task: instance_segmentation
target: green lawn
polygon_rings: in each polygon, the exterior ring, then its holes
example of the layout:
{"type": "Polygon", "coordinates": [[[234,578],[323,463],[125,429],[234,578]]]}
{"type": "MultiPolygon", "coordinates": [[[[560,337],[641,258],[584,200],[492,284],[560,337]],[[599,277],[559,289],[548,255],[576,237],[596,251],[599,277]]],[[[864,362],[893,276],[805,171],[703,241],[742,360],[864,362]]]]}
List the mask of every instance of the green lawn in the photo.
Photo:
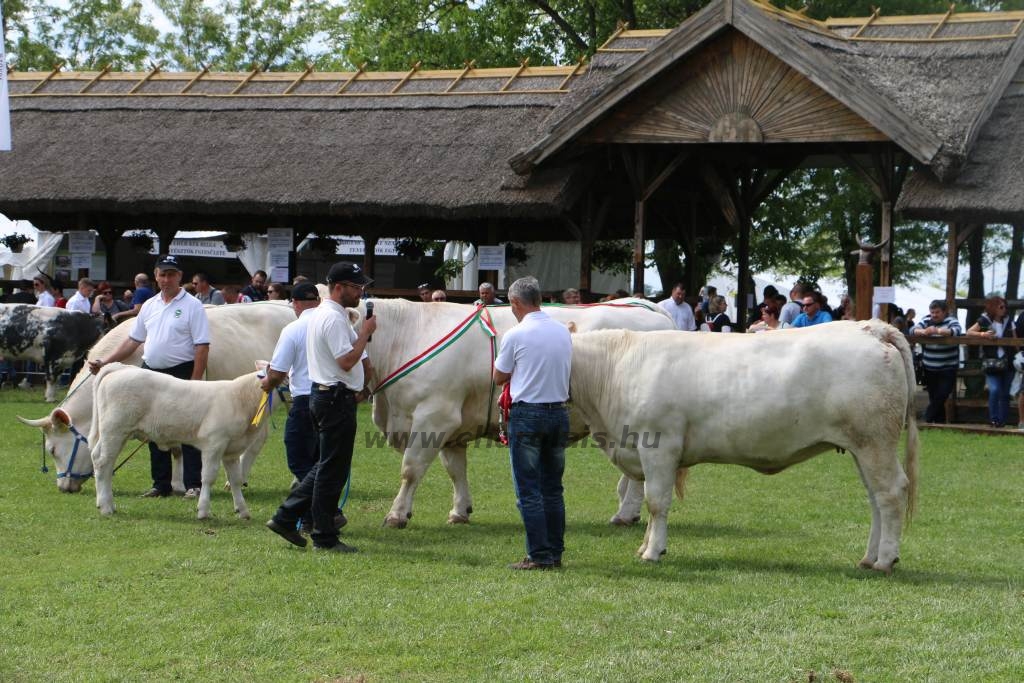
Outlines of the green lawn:
{"type": "MultiPolygon", "coordinates": [[[[564,570],[556,572],[511,572],[505,565],[523,556],[523,535],[514,505],[506,452],[496,449],[470,450],[470,473],[476,507],[471,526],[447,526],[451,484],[437,461],[417,494],[415,515],[406,531],[380,526],[397,489],[400,457],[392,451],[357,449],[345,541],[360,548],[359,555],[324,557],[291,547],[261,526],[283,497],[290,477],[284,464],[280,413],[269,445],[254,468],[246,495],[255,517],[249,522],[235,519],[227,492],[214,492],[212,521],[196,521],[194,504],[181,499],[139,499],[148,484],[148,458],[144,451],[115,476],[116,516],[99,518],[92,482],[78,495],[58,494],[51,473],[40,474],[39,432],[13,422],[15,413],[35,417],[47,412],[39,392],[4,391],[0,395],[4,473],[0,494],[0,681],[102,680],[363,681],[798,681],[819,680],[894,681],[1016,681],[1024,679],[1024,549],[1022,545],[1024,440],[923,432],[919,514],[904,537],[901,562],[891,578],[855,569],[868,537],[869,513],[863,488],[848,455],[828,454],[770,478],[738,467],[700,466],[689,479],[687,500],[672,509],[668,553],[660,564],[646,564],[634,557],[644,529],[608,527],[617,473],[597,450],[571,450],[566,482],[569,522],[564,570]]],[[[372,430],[368,412],[361,411],[360,426],[372,430]]]]}

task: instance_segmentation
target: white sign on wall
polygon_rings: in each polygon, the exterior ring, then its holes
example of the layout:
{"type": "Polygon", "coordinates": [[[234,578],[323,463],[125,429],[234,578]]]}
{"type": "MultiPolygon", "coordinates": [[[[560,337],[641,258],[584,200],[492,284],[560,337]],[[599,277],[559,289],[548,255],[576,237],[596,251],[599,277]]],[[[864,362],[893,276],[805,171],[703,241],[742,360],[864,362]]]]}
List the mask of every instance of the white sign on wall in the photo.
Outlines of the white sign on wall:
{"type": "Polygon", "coordinates": [[[95,247],[95,239],[93,235],[90,231],[70,231],[68,234],[69,251],[73,254],[93,254],[95,247]]]}
{"type": "Polygon", "coordinates": [[[293,230],[290,228],[271,228],[267,230],[268,246],[268,251],[272,253],[275,252],[290,252],[293,248],[293,230]]]}
{"type": "Polygon", "coordinates": [[[505,248],[502,244],[498,246],[478,246],[478,270],[504,270],[506,265],[505,256],[505,248]]]}

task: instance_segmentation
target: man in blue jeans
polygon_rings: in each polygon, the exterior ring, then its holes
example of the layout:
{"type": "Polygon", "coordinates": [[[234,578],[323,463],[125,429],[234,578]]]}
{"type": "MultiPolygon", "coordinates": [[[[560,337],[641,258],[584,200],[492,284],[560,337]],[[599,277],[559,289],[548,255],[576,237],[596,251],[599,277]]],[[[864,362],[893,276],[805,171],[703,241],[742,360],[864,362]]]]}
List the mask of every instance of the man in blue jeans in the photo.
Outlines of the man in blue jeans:
{"type": "Polygon", "coordinates": [[[531,276],[514,281],[508,291],[512,311],[519,324],[504,335],[494,366],[493,379],[498,386],[509,382],[512,402],[509,424],[510,460],[517,501],[526,532],[527,557],[509,567],[516,570],[543,570],[560,567],[564,548],[565,511],[562,480],[569,427],[567,406],[572,345],[568,329],[540,311],[541,291],[538,281],[531,276]]]}

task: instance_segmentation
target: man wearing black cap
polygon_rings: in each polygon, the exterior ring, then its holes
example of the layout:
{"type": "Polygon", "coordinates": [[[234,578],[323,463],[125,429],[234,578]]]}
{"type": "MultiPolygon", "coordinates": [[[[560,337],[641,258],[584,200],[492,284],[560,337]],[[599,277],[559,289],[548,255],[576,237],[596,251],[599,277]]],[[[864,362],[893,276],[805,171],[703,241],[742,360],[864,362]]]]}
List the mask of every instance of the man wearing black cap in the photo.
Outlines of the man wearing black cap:
{"type": "Polygon", "coordinates": [[[358,334],[350,324],[346,307],[357,307],[365,287],[372,282],[356,264],[341,262],[332,265],[327,277],[329,295],[309,317],[306,347],[310,381],[310,411],[318,434],[320,456],[317,464],[291,493],[265,525],[294,545],[304,547],[307,541],[296,529],[297,521],[310,510],[313,518],[312,538],[315,550],[344,553],[355,552],[355,548],[340,542],[334,520],[343,484],[349,476],[356,434],[356,394],[363,389],[365,382],[362,362],[368,339],[376,329],[376,318],[365,319],[358,334]]]}
{"type": "MultiPolygon", "coordinates": [[[[182,269],[175,257],[169,255],[159,258],[154,271],[160,293],[147,300],[140,309],[127,338],[105,358],[89,361],[90,369],[95,375],[104,364],[125,360],[140,346],[144,344],[142,367],[183,379],[202,380],[207,367],[210,339],[209,325],[204,306],[181,287],[182,269]]],[[[169,451],[159,450],[153,442],[149,443],[153,487],[143,497],[165,497],[171,495],[171,463],[169,451]]],[[[185,497],[197,498],[200,492],[202,463],[200,451],[189,445],[182,445],[185,497]]]]}

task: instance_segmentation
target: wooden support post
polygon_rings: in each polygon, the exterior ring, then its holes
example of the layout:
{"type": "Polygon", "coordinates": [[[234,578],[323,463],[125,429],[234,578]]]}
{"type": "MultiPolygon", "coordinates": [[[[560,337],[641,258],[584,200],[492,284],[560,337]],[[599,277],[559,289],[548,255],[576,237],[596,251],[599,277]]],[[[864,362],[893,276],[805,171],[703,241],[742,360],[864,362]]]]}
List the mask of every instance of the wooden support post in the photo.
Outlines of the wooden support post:
{"type": "Polygon", "coordinates": [[[633,291],[644,291],[644,240],[646,216],[646,200],[640,199],[635,202],[634,234],[633,257],[633,267],[634,271],[633,286],[633,291]]]}
{"type": "Polygon", "coordinates": [[[855,304],[856,320],[867,320],[872,318],[872,304],[874,283],[873,282],[873,266],[869,263],[859,263],[856,267],[856,283],[855,304]]]}
{"type": "Polygon", "coordinates": [[[363,235],[364,247],[363,269],[367,277],[375,280],[375,248],[380,238],[375,234],[363,235]]]}
{"type": "Polygon", "coordinates": [[[752,224],[749,214],[745,209],[740,221],[737,250],[738,264],[738,274],[736,308],[736,318],[734,328],[741,332],[745,331],[748,311],[748,300],[751,294],[750,287],[751,276],[749,263],[750,249],[750,239],[752,224]]]}
{"type": "MultiPolygon", "coordinates": [[[[880,286],[892,286],[892,275],[891,268],[893,245],[892,235],[893,205],[892,200],[885,199],[881,200],[881,241],[883,245],[880,251],[879,282],[880,286]]],[[[888,321],[890,316],[890,307],[886,304],[880,304],[878,317],[882,320],[888,321]]]]}
{"type": "Polygon", "coordinates": [[[946,284],[946,303],[951,315],[955,315],[956,307],[955,301],[956,297],[956,284],[958,273],[958,262],[959,246],[958,233],[959,231],[957,223],[949,223],[948,228],[947,253],[946,284]]]}

